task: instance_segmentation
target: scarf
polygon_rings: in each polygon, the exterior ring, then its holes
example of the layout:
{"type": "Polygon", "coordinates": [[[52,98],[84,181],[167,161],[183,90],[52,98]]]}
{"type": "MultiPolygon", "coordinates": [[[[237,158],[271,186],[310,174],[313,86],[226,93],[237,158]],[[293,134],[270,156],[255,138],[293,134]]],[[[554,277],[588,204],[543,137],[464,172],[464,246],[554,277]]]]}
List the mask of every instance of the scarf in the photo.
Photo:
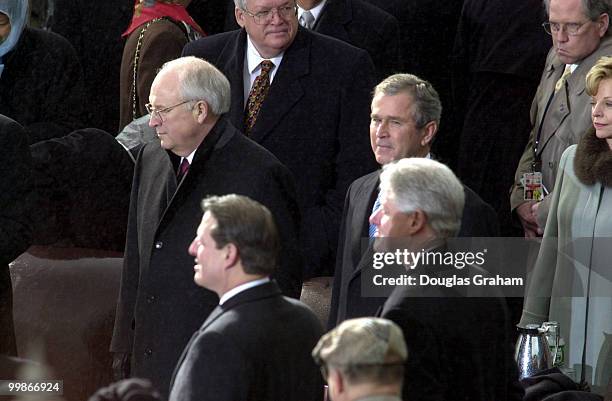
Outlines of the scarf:
{"type": "Polygon", "coordinates": [[[140,26],[154,19],[162,17],[169,17],[178,22],[183,22],[190,26],[199,33],[204,36],[205,34],[203,30],[187,12],[184,6],[179,4],[179,0],[136,0],[132,20],[129,27],[121,36],[125,37],[129,35],[140,26]]]}

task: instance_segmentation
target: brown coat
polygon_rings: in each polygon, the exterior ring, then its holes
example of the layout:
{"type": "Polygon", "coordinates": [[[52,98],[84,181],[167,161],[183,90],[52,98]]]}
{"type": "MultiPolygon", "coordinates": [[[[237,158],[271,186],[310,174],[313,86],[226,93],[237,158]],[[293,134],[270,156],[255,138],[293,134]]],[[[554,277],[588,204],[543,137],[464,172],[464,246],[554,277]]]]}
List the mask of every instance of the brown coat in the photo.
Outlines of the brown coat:
{"type": "MultiPolygon", "coordinates": [[[[534,160],[534,145],[540,126],[542,127],[538,154],[541,158],[543,184],[550,193],[552,193],[561,156],[564,150],[571,145],[577,143],[580,137],[591,125],[591,109],[589,105],[590,99],[585,90],[585,78],[587,73],[600,57],[612,54],[612,37],[605,37],[597,50],[580,62],[578,66],[567,79],[567,87],[554,94],[546,113],[546,106],[554,90],[555,84],[562,74],[565,66],[557,57],[553,48],[549,53],[543,74],[535,97],[532,104],[531,115],[532,129],[528,143],[518,165],[515,175],[515,183],[512,189],[510,202],[512,211],[523,202],[523,187],[520,182],[523,174],[531,171],[531,167],[534,160]]],[[[549,208],[550,196],[547,196],[538,210],[538,224],[544,228],[549,208]]]]}
{"type": "MultiPolygon", "coordinates": [[[[177,23],[170,20],[164,19],[151,23],[142,38],[142,44],[140,49],[137,76],[136,118],[146,114],[145,104],[148,103],[150,88],[159,68],[166,62],[180,57],[183,47],[189,41],[185,32],[177,23]]],[[[119,132],[134,119],[132,110],[133,102],[132,94],[133,86],[133,72],[136,48],[140,34],[147,24],[138,28],[129,35],[124,48],[120,73],[120,113],[119,132]]]]}

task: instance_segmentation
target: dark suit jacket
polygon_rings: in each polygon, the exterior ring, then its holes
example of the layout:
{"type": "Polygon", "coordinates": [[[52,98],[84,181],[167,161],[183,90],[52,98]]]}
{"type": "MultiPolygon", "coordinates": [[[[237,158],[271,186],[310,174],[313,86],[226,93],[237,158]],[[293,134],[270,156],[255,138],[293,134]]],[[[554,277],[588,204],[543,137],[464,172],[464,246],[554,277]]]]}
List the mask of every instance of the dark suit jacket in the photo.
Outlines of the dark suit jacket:
{"type": "MultiPolygon", "coordinates": [[[[328,0],[312,29],[317,32],[343,41],[367,51],[376,67],[377,82],[381,81],[388,76],[395,73],[402,72],[402,66],[400,54],[400,33],[399,24],[396,18],[385,11],[362,0],[328,0]]],[[[226,30],[239,28],[234,16],[234,1],[228,0],[231,4],[228,8],[226,30]]]]}
{"type": "Polygon", "coordinates": [[[189,170],[181,182],[177,183],[176,174],[179,158],[161,148],[159,140],[146,144],[140,152],[135,168],[130,207],[124,264],[111,352],[132,352],[132,376],[149,378],[158,389],[167,395],[171,374],[178,358],[192,334],[219,302],[216,294],[197,286],[193,281],[193,257],[187,254],[187,250],[202,216],[201,201],[205,196],[235,193],[251,197],[269,208],[277,223],[283,243],[280,265],[276,275],[284,293],[298,298],[301,286],[300,276],[301,268],[296,236],[298,222],[293,179],[289,171],[271,154],[245,137],[222,117],[197,150],[189,170]]]}
{"type": "Polygon", "coordinates": [[[28,248],[31,242],[32,230],[29,209],[31,163],[28,145],[28,138],[23,127],[11,119],[0,114],[0,149],[2,149],[2,157],[0,165],[0,354],[16,355],[16,347],[12,314],[12,288],[8,264],[28,248]]]}
{"type": "MultiPolygon", "coordinates": [[[[330,328],[344,320],[351,318],[365,316],[373,316],[384,302],[385,298],[361,297],[361,272],[363,267],[372,266],[372,249],[361,241],[368,238],[369,219],[378,191],[380,170],[357,179],[350,187],[345,202],[340,234],[338,252],[330,312],[329,323],[330,328]]],[[[498,235],[499,231],[495,211],[476,194],[468,188],[464,187],[466,197],[461,226],[458,236],[463,237],[493,237],[498,235]]]]}
{"type": "Polygon", "coordinates": [[[313,31],[339,39],[367,51],[373,60],[376,70],[378,83],[391,74],[402,72],[402,66],[400,54],[400,35],[399,24],[396,18],[384,11],[362,0],[328,0],[314,26],[313,31]]]}
{"type": "MultiPolygon", "coordinates": [[[[402,329],[409,353],[405,371],[403,393],[404,399],[412,401],[429,400],[443,401],[460,400],[480,401],[495,400],[521,400],[524,393],[518,382],[518,369],[513,359],[512,328],[504,298],[464,297],[457,288],[431,285],[425,287],[397,286],[384,305],[381,316],[397,323],[402,329]]],[[[486,276],[486,271],[470,266],[458,271],[453,267],[427,266],[425,271],[417,266],[414,271],[417,275],[425,272],[430,276],[437,275],[443,277],[465,274],[468,278],[478,273],[486,276]]],[[[440,247],[432,251],[445,251],[440,247]]]]}
{"type": "Polygon", "coordinates": [[[276,283],[270,282],[245,290],[215,309],[199,330],[195,333],[180,358],[172,380],[170,401],[321,401],[323,385],[320,373],[310,354],[322,334],[322,328],[314,313],[300,302],[283,297],[276,283]]]}
{"type": "MultiPolygon", "coordinates": [[[[293,43],[286,51],[249,137],[270,151],[294,173],[297,182],[298,198],[303,211],[301,234],[307,265],[306,277],[329,273],[334,263],[343,200],[349,185],[354,179],[375,169],[375,163],[370,149],[368,131],[371,94],[374,84],[374,71],[370,58],[366,52],[334,39],[300,28],[293,43]]],[[[230,79],[232,94],[230,119],[235,126],[243,127],[244,103],[243,72],[247,34],[243,29],[199,39],[186,45],[182,55],[193,55],[206,59],[220,69],[230,79]]]]}

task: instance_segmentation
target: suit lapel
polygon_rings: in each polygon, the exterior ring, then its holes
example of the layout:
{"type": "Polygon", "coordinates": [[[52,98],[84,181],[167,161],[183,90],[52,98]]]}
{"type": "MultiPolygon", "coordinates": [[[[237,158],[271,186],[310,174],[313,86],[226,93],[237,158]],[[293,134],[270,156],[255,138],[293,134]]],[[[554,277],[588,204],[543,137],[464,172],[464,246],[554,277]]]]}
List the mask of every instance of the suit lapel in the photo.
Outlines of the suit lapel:
{"type": "Polygon", "coordinates": [[[368,237],[369,219],[378,191],[377,192],[379,182],[380,170],[369,174],[355,195],[355,206],[352,224],[352,243],[356,245],[352,251],[352,257],[354,262],[354,268],[349,277],[347,283],[347,288],[353,280],[360,276],[364,265],[368,263],[371,265],[373,250],[371,241],[364,252],[362,242],[364,238],[368,237]]]}
{"type": "Polygon", "coordinates": [[[202,325],[199,330],[194,333],[184,349],[176,365],[172,376],[170,388],[171,389],[177,374],[192,344],[199,335],[202,332],[225,313],[230,310],[242,304],[259,300],[265,298],[276,296],[282,296],[281,291],[275,281],[270,281],[270,282],[262,284],[244,291],[227,300],[223,305],[219,305],[211,312],[202,325]]]}
{"type": "Polygon", "coordinates": [[[166,191],[166,197],[168,201],[161,215],[156,232],[162,231],[167,223],[171,221],[178,208],[194,189],[203,175],[208,161],[212,155],[217,143],[225,130],[227,122],[222,117],[204,139],[196,151],[191,166],[181,182],[177,184],[176,175],[172,168],[170,172],[171,176],[167,176],[166,191]]]}
{"type": "Polygon", "coordinates": [[[538,148],[538,154],[541,154],[547,143],[554,135],[559,127],[570,113],[568,97],[568,93],[565,87],[554,94],[556,83],[563,73],[565,66],[555,57],[547,71],[547,79],[544,85],[544,93],[550,93],[552,97],[549,104],[543,103],[549,101],[549,99],[543,99],[543,102],[538,106],[544,109],[543,119],[539,122],[540,126],[539,129],[543,131],[538,148]],[[547,126],[551,121],[555,122],[555,126],[547,126]]]}
{"type": "Polygon", "coordinates": [[[375,200],[377,196],[380,170],[377,171],[370,173],[355,195],[354,209],[351,228],[354,236],[358,236],[358,240],[363,237],[368,237],[369,220],[375,200]]]}
{"type": "Polygon", "coordinates": [[[262,142],[272,131],[283,118],[296,104],[303,96],[304,90],[300,81],[301,77],[310,73],[310,57],[311,33],[299,26],[296,37],[292,45],[286,50],[279,68],[270,87],[269,92],[264,102],[249,137],[257,142],[262,142]]]}
{"type": "Polygon", "coordinates": [[[245,56],[247,35],[245,29],[240,29],[234,37],[234,40],[229,42],[218,57],[219,60],[227,60],[221,69],[225,72],[230,83],[231,91],[231,106],[229,114],[229,119],[233,125],[242,131],[244,123],[244,110],[245,106],[244,99],[244,60],[245,56]]]}

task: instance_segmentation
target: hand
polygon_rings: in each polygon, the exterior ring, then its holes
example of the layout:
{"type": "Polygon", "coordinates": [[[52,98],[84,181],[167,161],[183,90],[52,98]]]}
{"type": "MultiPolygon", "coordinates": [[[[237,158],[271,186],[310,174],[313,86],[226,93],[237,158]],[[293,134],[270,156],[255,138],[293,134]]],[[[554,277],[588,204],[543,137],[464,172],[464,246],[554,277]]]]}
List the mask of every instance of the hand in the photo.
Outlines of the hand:
{"type": "Polygon", "coordinates": [[[528,201],[523,203],[516,208],[516,212],[522,225],[524,230],[525,238],[535,238],[542,235],[543,231],[538,225],[536,218],[539,203],[534,201],[528,201]]]}
{"type": "Polygon", "coordinates": [[[113,354],[112,368],[114,381],[117,381],[128,378],[130,375],[130,365],[131,353],[125,353],[117,352],[113,354]]]}

